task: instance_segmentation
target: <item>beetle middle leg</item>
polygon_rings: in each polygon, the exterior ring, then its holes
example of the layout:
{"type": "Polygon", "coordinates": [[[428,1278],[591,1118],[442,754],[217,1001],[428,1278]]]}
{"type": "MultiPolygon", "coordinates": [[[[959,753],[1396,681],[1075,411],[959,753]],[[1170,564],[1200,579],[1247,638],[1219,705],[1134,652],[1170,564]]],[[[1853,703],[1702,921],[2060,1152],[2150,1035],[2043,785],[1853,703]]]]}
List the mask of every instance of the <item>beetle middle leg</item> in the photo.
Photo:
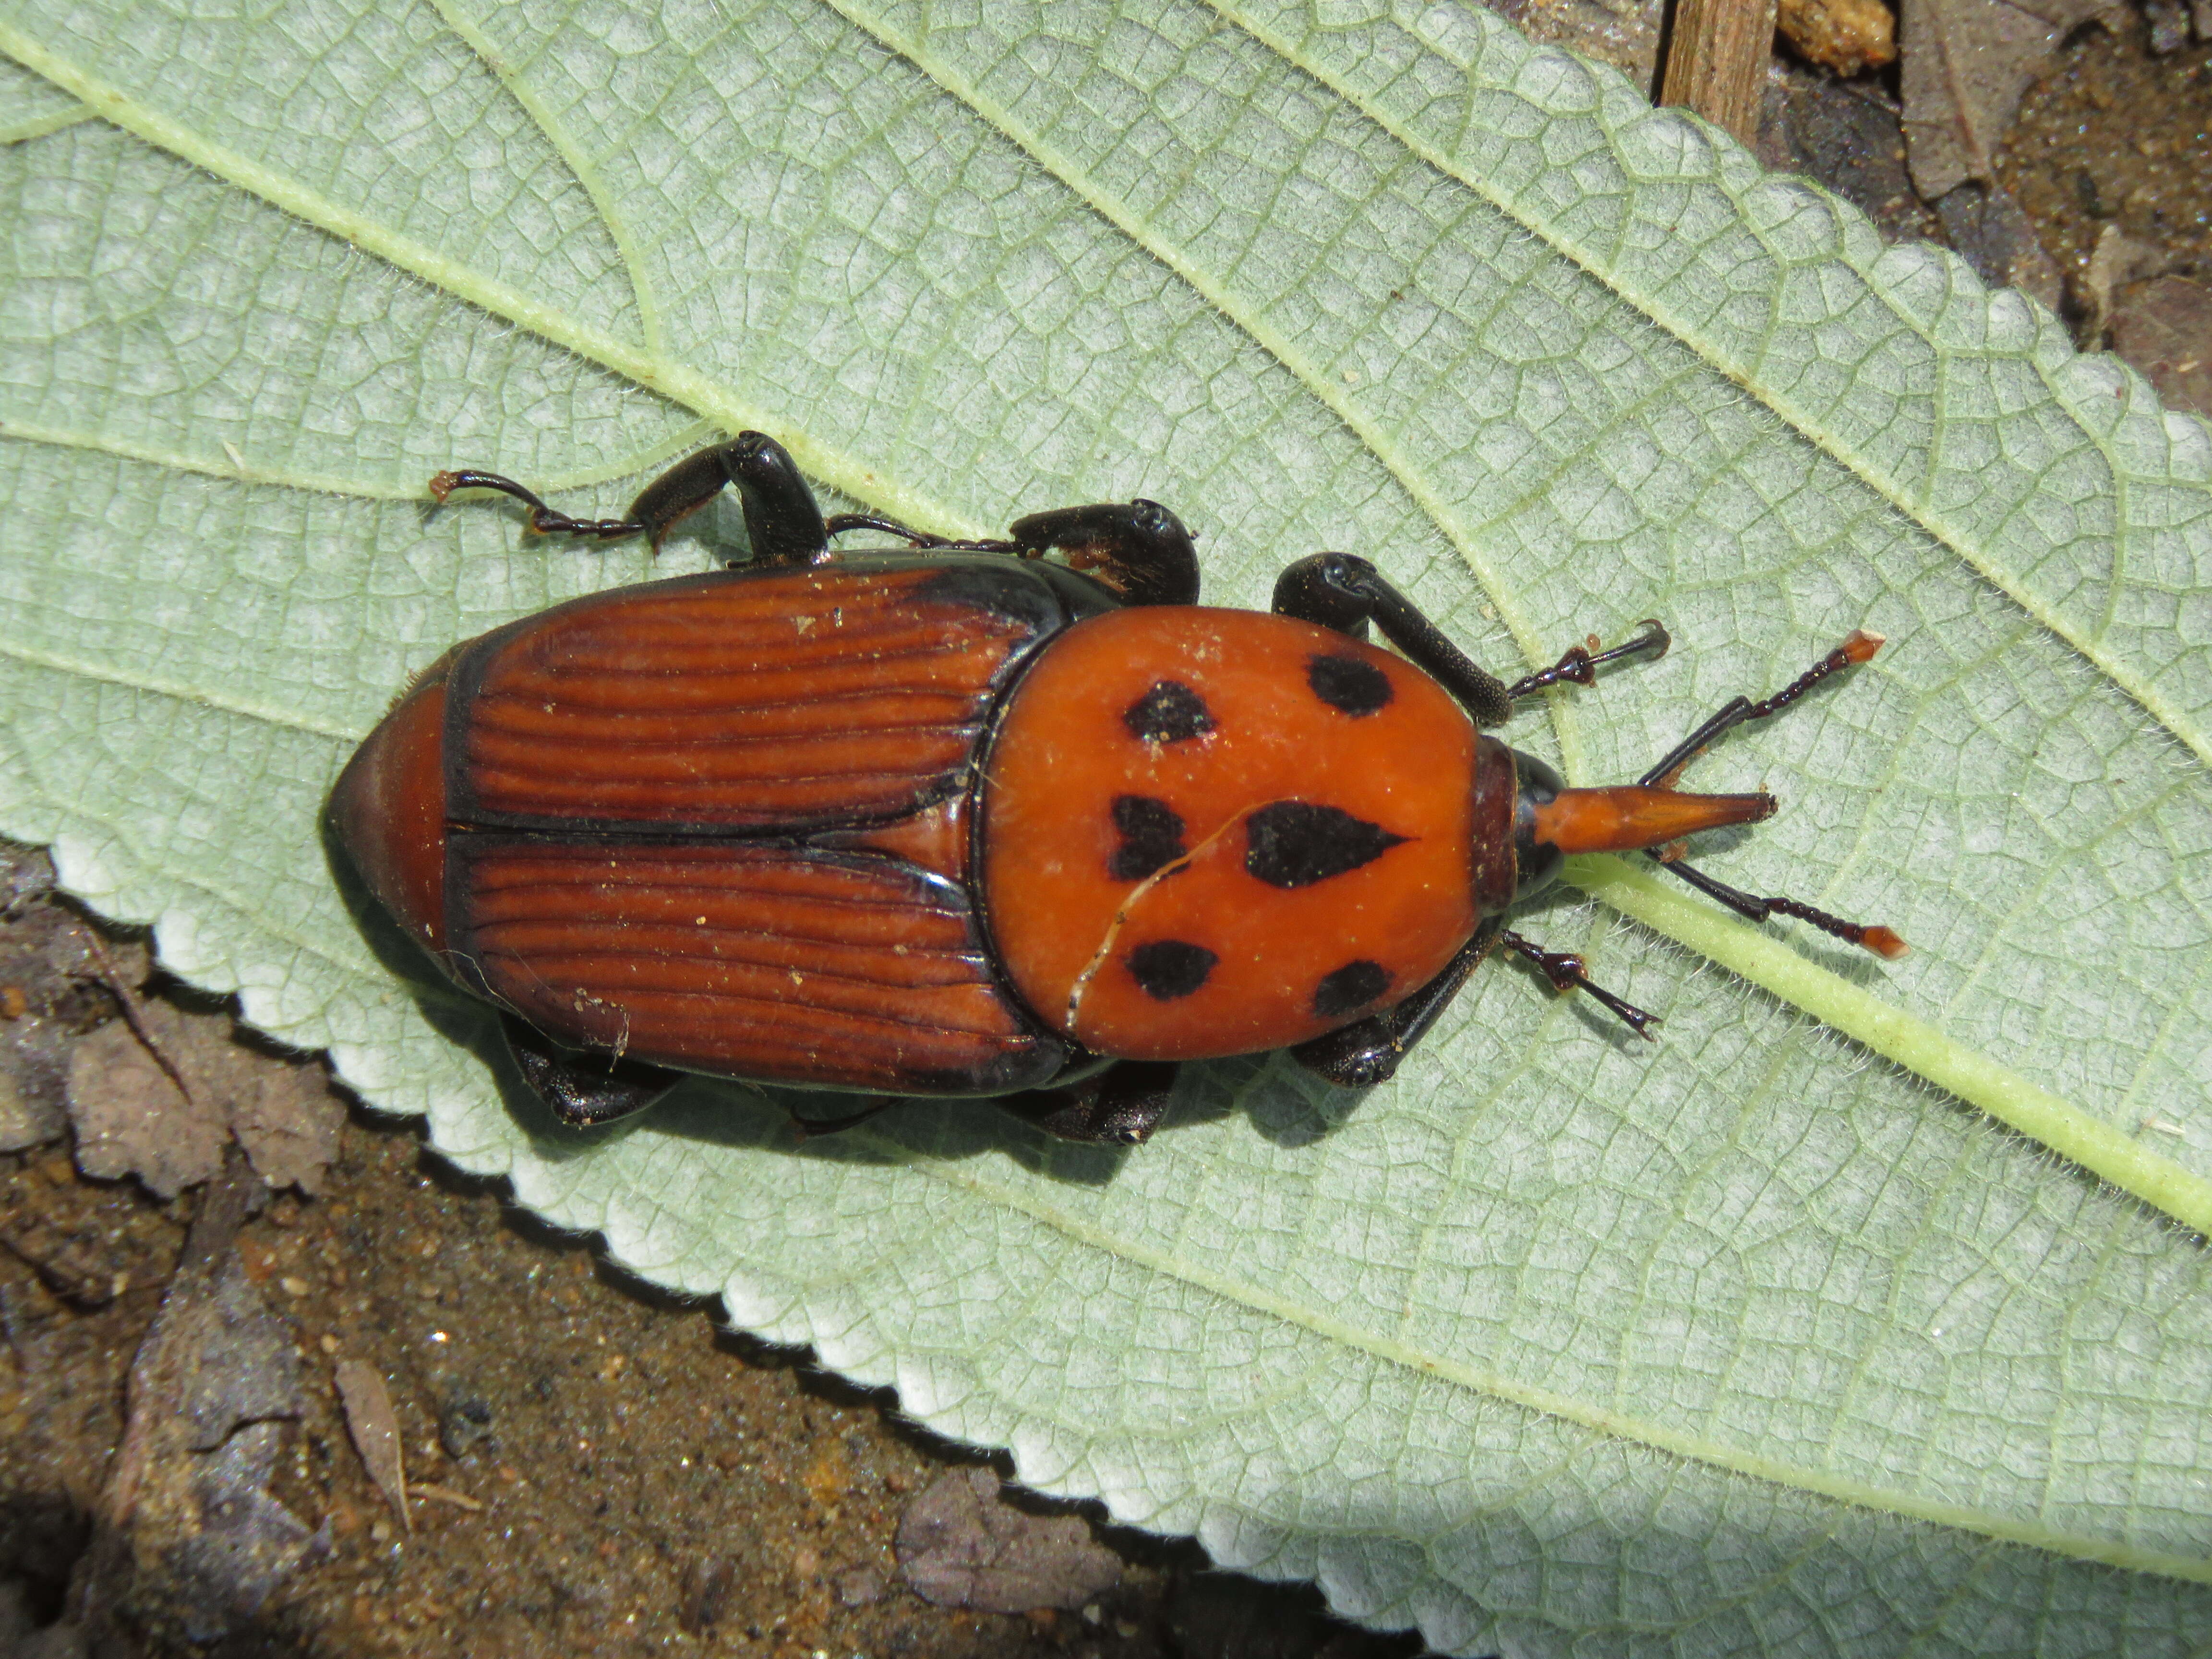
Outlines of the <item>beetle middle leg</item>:
{"type": "Polygon", "coordinates": [[[1033,558],[1056,549],[1063,553],[1069,567],[1094,574],[1132,605],[1191,605],[1198,601],[1200,583],[1197,558],[1188,533],[1176,514],[1156,502],[1140,499],[1127,503],[1103,503],[1054,509],[1028,515],[1014,522],[1004,550],[1033,558]]]}
{"type": "Polygon", "coordinates": [[[1169,1110],[1178,1066],[1173,1062],[1124,1060],[1113,1065],[1097,1076],[1065,1089],[1040,1090],[999,1097],[992,1103],[1059,1138],[1081,1143],[1128,1146],[1147,1140],[1169,1110]]]}
{"type": "Polygon", "coordinates": [[[755,564],[799,565],[817,561],[826,550],[830,531],[809,485],[784,447],[765,434],[749,431],[722,445],[699,451],[672,465],[638,493],[623,520],[579,520],[550,507],[533,490],[501,474],[469,469],[440,472],[428,483],[433,498],[442,503],[457,489],[489,489],[510,495],[530,507],[529,524],[538,533],[580,535],[611,539],[645,533],[656,550],[675,524],[707,504],[726,485],[738,493],[755,564]]]}

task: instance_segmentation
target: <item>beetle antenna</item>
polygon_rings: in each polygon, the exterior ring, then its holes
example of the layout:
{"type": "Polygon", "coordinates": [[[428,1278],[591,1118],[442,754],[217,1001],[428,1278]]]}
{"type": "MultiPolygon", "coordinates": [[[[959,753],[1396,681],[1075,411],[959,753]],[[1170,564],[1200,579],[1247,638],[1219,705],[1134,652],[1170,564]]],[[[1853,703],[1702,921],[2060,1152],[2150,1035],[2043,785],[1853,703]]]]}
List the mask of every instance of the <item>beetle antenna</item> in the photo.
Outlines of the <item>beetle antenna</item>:
{"type": "Polygon", "coordinates": [[[1739,696],[1715,713],[1637,781],[1642,786],[1674,788],[1682,770],[1703,750],[1724,732],[1738,726],[1769,717],[1799,700],[1815,686],[1844,669],[1869,660],[1885,641],[1885,636],[1863,629],[1855,631],[1829,653],[1781,691],[1759,702],[1739,696]]]}
{"type": "Polygon", "coordinates": [[[1656,1017],[1593,983],[1588,976],[1584,959],[1574,953],[1547,951],[1514,931],[1505,930],[1497,934],[1497,942],[1533,963],[1549,980],[1555,991],[1562,994],[1578,989],[1589,994],[1647,1042],[1656,1042],[1649,1028],[1662,1023],[1656,1017]]]}
{"type": "Polygon", "coordinates": [[[1671,635],[1656,618],[1644,618],[1638,624],[1640,633],[1625,643],[1610,650],[1596,651],[1597,639],[1594,635],[1587,644],[1572,647],[1551,667],[1526,677],[1506,688],[1506,696],[1514,702],[1537,691],[1566,681],[1586,687],[1595,684],[1597,667],[1632,656],[1647,653],[1655,659],[1665,654],[1671,644],[1671,635]]]}
{"type": "Polygon", "coordinates": [[[434,501],[442,506],[454,489],[484,489],[498,491],[524,502],[531,510],[527,524],[533,533],[586,536],[612,539],[645,532],[648,526],[639,521],[608,520],[580,520],[550,507],[539,496],[522,484],[502,475],[476,470],[456,470],[439,472],[431,478],[428,487],[434,501]]]}
{"type": "Polygon", "coordinates": [[[1910,946],[1890,927],[1853,923],[1803,902],[1780,896],[1756,896],[1720,881],[1682,862],[1659,859],[1660,866],[1747,920],[1762,923],[1776,914],[1796,917],[1831,935],[1868,950],[1891,961],[1907,955],[1910,946]]]}

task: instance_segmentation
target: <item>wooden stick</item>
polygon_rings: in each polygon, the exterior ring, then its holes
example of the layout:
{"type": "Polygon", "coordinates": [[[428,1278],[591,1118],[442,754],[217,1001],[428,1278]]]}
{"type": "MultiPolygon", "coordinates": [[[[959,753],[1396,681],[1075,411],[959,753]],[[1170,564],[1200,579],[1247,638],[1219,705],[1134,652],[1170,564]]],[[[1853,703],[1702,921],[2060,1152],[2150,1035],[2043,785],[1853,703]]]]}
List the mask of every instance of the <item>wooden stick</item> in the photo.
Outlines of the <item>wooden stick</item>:
{"type": "Polygon", "coordinates": [[[1662,105],[1685,106],[1725,130],[1747,147],[1756,143],[1767,68],[1776,29],[1777,0],[1676,0],[1660,99],[1662,105]]]}

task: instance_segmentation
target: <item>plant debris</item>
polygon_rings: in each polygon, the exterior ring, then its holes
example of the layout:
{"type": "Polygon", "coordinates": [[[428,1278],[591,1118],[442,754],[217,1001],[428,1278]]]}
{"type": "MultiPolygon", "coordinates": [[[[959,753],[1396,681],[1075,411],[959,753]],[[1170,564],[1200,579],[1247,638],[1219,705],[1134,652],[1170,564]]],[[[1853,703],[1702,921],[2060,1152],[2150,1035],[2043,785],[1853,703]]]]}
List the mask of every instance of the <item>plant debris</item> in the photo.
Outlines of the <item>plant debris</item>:
{"type": "Polygon", "coordinates": [[[1034,1516],[1006,1503],[999,1478],[987,1468],[950,1469],[909,1504],[897,1530],[896,1549],[901,1569],[915,1592],[936,1605],[985,1612],[1018,1613],[1043,1607],[1074,1611],[1120,1581],[1121,1559],[1092,1540],[1089,1527],[1077,1517],[1034,1516]]]}
{"type": "Polygon", "coordinates": [[[234,1136],[266,1184],[316,1193],[335,1151],[344,1114],[319,1066],[308,1061],[273,1067],[234,1041],[228,1015],[190,1013],[157,998],[140,1004],[136,1019],[112,1023],[79,1042],[70,1064],[67,1097],[81,1170],[97,1179],[131,1176],[164,1199],[212,1176],[220,1166],[224,1147],[234,1136]]]}
{"type": "Polygon", "coordinates": [[[335,1366],[334,1381],[343,1406],[349,1437],[371,1480],[410,1533],[413,1529],[409,1514],[401,1437],[383,1376],[376,1368],[360,1359],[345,1359],[335,1366]]]}
{"type": "Polygon", "coordinates": [[[1904,117],[1912,175],[1923,197],[1937,203],[1963,183],[1994,181],[1997,152],[2014,121],[2027,88],[2044,70],[2047,60],[2074,30],[2094,19],[2117,20],[2115,0],[1904,0],[1902,80],[1904,117]]]}
{"type": "Polygon", "coordinates": [[[1881,0],[1780,0],[1777,18],[1779,33],[1801,57],[1841,76],[1851,76],[1889,64],[1897,56],[1894,14],[1881,0]]]}

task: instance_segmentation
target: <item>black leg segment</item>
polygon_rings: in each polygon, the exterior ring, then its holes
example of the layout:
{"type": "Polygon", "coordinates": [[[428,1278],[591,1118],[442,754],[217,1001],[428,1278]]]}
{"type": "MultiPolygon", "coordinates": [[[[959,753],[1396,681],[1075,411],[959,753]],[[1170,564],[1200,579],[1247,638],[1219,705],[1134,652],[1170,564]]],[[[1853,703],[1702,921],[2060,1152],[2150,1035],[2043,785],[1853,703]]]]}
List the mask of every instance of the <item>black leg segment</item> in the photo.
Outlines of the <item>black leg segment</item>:
{"type": "Polygon", "coordinates": [[[1488,951],[1502,924],[1494,919],[1486,921],[1439,974],[1397,1006],[1292,1048],[1289,1052],[1297,1062],[1334,1085],[1347,1088],[1368,1088],[1389,1080],[1410,1048],[1424,1038],[1462,988],[1469,975],[1488,951]]]}
{"type": "Polygon", "coordinates": [[[1557,993],[1581,990],[1593,997],[1647,1041],[1656,1042],[1649,1028],[1661,1023],[1658,1018],[1594,984],[1588,976],[1584,960],[1574,953],[1548,951],[1510,929],[1498,934],[1498,942],[1536,967],[1547,978],[1557,993]]]}
{"type": "Polygon", "coordinates": [[[1139,1144],[1148,1139],[1168,1112],[1178,1066],[1173,1062],[1121,1061],[1091,1079],[1066,1089],[1033,1091],[998,1098],[994,1104],[1059,1138],[1081,1143],[1126,1146],[1139,1144]]]}
{"type": "Polygon", "coordinates": [[[560,1047],[520,1019],[508,1014],[501,1019],[508,1048],[526,1083],[556,1116],[572,1127],[585,1127],[613,1121],[645,1109],[682,1079],[681,1073],[635,1060],[612,1058],[560,1047]]]}
{"type": "Polygon", "coordinates": [[[1512,714],[1510,688],[1470,659],[1366,560],[1344,553],[1321,553],[1299,561],[1285,569],[1276,584],[1272,607],[1275,612],[1327,627],[1362,640],[1370,620],[1405,656],[1439,682],[1462,702],[1478,727],[1501,726],[1512,714]]]}
{"type": "Polygon", "coordinates": [[[1128,503],[1105,503],[1054,509],[1025,516],[1011,526],[1009,550],[1033,558],[1058,549],[1071,568],[1091,574],[1121,594],[1130,605],[1195,605],[1200,592],[1200,570],[1190,537],[1176,514],[1155,502],[1140,499],[1128,503]]]}
{"type": "Polygon", "coordinates": [[[705,505],[726,485],[738,490],[755,564],[803,565],[823,556],[830,532],[810,487],[783,447],[763,433],[746,432],[724,445],[697,452],[674,465],[641,491],[622,520],[579,520],[551,508],[527,487],[501,475],[475,470],[441,471],[429,482],[430,493],[441,504],[456,489],[489,489],[510,495],[530,507],[529,525],[533,532],[616,538],[644,533],[656,550],[676,523],[705,505]]]}

